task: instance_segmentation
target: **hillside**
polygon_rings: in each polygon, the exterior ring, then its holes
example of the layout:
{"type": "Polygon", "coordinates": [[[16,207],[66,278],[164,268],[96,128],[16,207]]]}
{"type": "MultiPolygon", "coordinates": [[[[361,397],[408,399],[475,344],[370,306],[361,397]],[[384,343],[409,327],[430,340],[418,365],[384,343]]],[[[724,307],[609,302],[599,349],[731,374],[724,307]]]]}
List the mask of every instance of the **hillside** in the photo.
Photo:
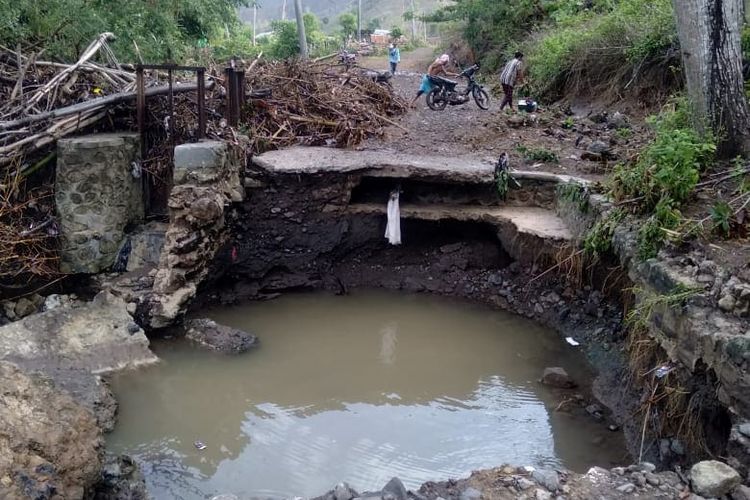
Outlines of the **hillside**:
{"type": "MultiPolygon", "coordinates": [[[[362,0],[363,20],[363,28],[373,19],[378,19],[380,27],[387,28],[394,25],[399,25],[406,27],[402,15],[410,9],[411,0],[362,0]]],[[[304,11],[313,13],[321,19],[324,30],[333,31],[338,28],[337,19],[340,14],[349,11],[355,12],[357,7],[357,0],[303,0],[302,3],[304,11]]],[[[282,18],[282,6],[286,3],[287,20],[294,17],[294,7],[293,0],[268,0],[260,3],[258,14],[258,31],[264,31],[268,29],[271,21],[282,18]]],[[[431,13],[440,5],[448,2],[445,0],[414,0],[417,12],[431,13]]],[[[244,8],[240,12],[240,16],[246,23],[252,23],[252,9],[244,8]]]]}

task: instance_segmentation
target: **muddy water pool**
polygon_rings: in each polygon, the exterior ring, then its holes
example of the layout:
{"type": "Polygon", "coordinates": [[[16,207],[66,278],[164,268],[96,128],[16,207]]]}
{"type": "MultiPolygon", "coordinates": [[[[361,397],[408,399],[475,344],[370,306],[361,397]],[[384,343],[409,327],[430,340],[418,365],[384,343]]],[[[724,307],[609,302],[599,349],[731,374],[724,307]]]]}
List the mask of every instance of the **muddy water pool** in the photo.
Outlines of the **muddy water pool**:
{"type": "Polygon", "coordinates": [[[589,418],[553,411],[560,401],[576,393],[545,387],[537,382],[545,366],[562,366],[580,383],[593,377],[580,350],[565,343],[555,332],[513,315],[470,304],[428,296],[359,291],[344,298],[322,294],[289,295],[274,301],[207,310],[202,313],[221,323],[255,333],[262,340],[259,348],[238,356],[218,355],[177,340],[156,341],[152,346],[162,362],[155,366],[115,376],[110,383],[120,403],[119,423],[108,439],[108,450],[131,454],[141,465],[154,498],[204,498],[221,493],[260,497],[308,496],[321,494],[341,480],[361,490],[378,489],[396,475],[411,489],[428,480],[442,480],[505,463],[586,470],[591,465],[611,466],[625,459],[622,437],[589,418]],[[199,451],[194,442],[203,442],[207,448],[199,451]]]}

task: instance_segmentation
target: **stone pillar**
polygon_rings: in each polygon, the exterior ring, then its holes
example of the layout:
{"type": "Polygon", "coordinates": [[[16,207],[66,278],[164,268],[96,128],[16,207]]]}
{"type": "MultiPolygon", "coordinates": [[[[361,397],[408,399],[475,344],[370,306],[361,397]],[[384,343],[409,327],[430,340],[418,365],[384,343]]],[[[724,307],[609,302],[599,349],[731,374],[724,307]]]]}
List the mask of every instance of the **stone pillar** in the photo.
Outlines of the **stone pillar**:
{"type": "Polygon", "coordinates": [[[140,159],[139,136],[132,133],[100,134],[59,140],[55,192],[56,205],[61,227],[61,271],[68,273],[97,273],[112,267],[123,238],[126,225],[142,221],[144,217],[144,205],[139,163],[140,159]]]}
{"type": "Polygon", "coordinates": [[[220,141],[205,141],[198,143],[186,144],[175,147],[174,162],[174,184],[169,198],[170,222],[155,279],[148,317],[150,328],[162,328],[170,325],[182,314],[208,272],[209,267],[218,251],[227,240],[224,218],[226,204],[243,200],[244,192],[240,180],[243,150],[220,141]]]}

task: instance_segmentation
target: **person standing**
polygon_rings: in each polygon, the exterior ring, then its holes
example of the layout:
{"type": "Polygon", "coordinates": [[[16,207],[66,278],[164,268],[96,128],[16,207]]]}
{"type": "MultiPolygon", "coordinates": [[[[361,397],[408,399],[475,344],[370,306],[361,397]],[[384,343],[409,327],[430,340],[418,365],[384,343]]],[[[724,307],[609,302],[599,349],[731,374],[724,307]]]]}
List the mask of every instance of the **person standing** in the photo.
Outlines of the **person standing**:
{"type": "Polygon", "coordinates": [[[513,59],[506,64],[500,75],[500,80],[504,94],[504,98],[500,107],[501,111],[507,104],[513,111],[513,91],[516,84],[523,81],[523,72],[522,63],[524,55],[520,52],[516,52],[513,59]]]}
{"type": "Polygon", "coordinates": [[[395,75],[396,71],[397,65],[400,61],[400,51],[395,43],[391,43],[389,47],[389,56],[390,70],[392,75],[395,75]]]}

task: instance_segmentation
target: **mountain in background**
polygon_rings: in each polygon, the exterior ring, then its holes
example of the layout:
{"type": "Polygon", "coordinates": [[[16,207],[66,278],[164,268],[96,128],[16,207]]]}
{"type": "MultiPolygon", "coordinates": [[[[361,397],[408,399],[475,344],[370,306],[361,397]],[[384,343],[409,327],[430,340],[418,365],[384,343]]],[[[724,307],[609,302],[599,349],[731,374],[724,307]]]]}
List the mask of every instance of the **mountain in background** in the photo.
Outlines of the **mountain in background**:
{"type": "MultiPolygon", "coordinates": [[[[380,28],[387,29],[395,25],[402,27],[405,33],[409,33],[409,23],[403,20],[403,14],[410,10],[411,0],[362,0],[362,28],[366,28],[372,19],[377,20],[380,28]]],[[[325,32],[331,32],[339,30],[338,17],[345,12],[352,12],[356,14],[357,6],[357,0],[302,0],[303,11],[314,13],[321,21],[321,26],[325,32]]],[[[259,0],[258,19],[258,33],[270,30],[271,21],[281,19],[283,6],[286,2],[286,19],[294,20],[294,0],[259,0]]],[[[447,4],[449,0],[413,0],[417,14],[432,12],[441,5],[447,4]]],[[[252,24],[253,12],[251,8],[241,8],[240,17],[244,22],[252,24]]]]}

